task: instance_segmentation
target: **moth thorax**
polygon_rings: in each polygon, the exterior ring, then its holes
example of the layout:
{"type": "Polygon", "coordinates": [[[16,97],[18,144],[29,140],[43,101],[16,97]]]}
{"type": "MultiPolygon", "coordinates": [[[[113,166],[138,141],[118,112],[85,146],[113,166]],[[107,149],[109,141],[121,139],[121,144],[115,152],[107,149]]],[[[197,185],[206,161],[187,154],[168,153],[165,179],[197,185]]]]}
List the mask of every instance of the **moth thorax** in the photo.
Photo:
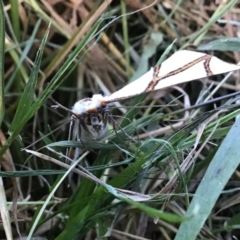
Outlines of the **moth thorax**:
{"type": "Polygon", "coordinates": [[[103,96],[99,94],[94,94],[92,98],[86,98],[79,101],[75,103],[72,109],[72,112],[75,114],[80,116],[80,115],[94,112],[98,112],[98,109],[102,109],[106,107],[103,96]]]}

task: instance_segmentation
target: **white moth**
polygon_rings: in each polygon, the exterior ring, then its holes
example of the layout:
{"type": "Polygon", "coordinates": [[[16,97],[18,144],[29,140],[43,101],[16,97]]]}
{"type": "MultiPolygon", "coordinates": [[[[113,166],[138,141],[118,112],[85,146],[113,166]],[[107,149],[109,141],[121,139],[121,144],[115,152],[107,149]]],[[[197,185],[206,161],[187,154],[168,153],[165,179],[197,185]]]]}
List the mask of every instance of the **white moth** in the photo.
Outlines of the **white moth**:
{"type": "Polygon", "coordinates": [[[228,72],[240,69],[239,65],[227,63],[213,56],[193,51],[182,50],[175,53],[159,66],[152,68],[146,73],[138,79],[114,93],[105,97],[99,94],[95,94],[92,98],[85,98],[75,103],[72,109],[72,133],[73,139],[82,140],[83,142],[89,140],[100,140],[106,135],[108,130],[109,112],[108,105],[109,103],[122,100],[148,92],[169,87],[178,84],[210,76],[228,72]]]}

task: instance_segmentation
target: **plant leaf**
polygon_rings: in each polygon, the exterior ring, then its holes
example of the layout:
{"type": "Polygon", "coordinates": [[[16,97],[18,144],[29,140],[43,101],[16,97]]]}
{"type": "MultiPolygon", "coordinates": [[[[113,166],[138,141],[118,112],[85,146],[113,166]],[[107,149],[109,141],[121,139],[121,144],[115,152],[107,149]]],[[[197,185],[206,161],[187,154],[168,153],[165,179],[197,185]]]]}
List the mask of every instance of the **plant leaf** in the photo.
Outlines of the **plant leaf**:
{"type": "Polygon", "coordinates": [[[240,51],[240,39],[238,38],[221,38],[223,39],[219,39],[209,42],[209,43],[198,46],[197,50],[204,51],[211,51],[215,50],[220,51],[240,51]]]}
{"type": "Polygon", "coordinates": [[[195,194],[187,211],[186,216],[191,218],[187,221],[181,224],[176,236],[175,240],[190,239],[196,239],[197,236],[205,222],[212,210],[217,200],[226,184],[236,169],[240,162],[240,153],[239,149],[240,137],[239,133],[240,131],[240,117],[232,127],[216,153],[203,178],[195,194]]]}

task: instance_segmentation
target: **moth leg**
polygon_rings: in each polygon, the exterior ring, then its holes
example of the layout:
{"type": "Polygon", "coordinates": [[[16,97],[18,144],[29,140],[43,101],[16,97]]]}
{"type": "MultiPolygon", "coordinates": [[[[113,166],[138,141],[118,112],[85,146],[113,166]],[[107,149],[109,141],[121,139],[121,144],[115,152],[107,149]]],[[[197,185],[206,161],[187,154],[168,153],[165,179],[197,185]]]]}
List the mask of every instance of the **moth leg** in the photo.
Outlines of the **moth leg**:
{"type": "Polygon", "coordinates": [[[117,125],[117,123],[113,118],[109,116],[110,120],[111,119],[113,126],[114,130],[117,136],[116,126],[127,136],[130,140],[136,143],[137,141],[130,136],[129,135],[123,128],[122,129],[118,123],[117,125]]]}
{"type": "Polygon", "coordinates": [[[104,128],[107,126],[109,119],[109,114],[107,113],[103,113],[102,115],[103,117],[102,122],[103,120],[104,128]]]}
{"type": "MultiPolygon", "coordinates": [[[[72,140],[76,137],[74,135],[74,131],[75,121],[74,116],[71,116],[71,119],[69,128],[68,137],[68,141],[72,140]]],[[[67,148],[66,152],[66,156],[65,161],[69,163],[70,155],[70,153],[72,149],[72,147],[68,148],[67,148]]]]}

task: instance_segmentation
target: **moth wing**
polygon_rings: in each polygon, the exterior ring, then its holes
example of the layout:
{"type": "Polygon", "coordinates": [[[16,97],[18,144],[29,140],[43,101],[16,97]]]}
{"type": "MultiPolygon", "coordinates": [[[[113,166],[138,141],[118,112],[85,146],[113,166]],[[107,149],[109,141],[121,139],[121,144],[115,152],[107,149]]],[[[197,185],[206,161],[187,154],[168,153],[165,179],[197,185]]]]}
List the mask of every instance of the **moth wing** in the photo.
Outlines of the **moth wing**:
{"type": "Polygon", "coordinates": [[[177,52],[174,54],[164,62],[163,62],[158,75],[159,79],[156,79],[156,84],[154,89],[148,89],[148,91],[160,89],[186,82],[199,79],[210,76],[228,72],[240,69],[240,65],[232,64],[228,63],[221,60],[216,57],[202,53],[191,51],[186,50],[182,50],[177,52]],[[171,66],[174,66],[174,70],[171,69],[171,66]]]}
{"type": "Polygon", "coordinates": [[[215,75],[232,71],[240,69],[240,66],[238,65],[228,63],[221,60],[216,57],[202,53],[191,51],[186,50],[182,50],[175,53],[169,58],[165,61],[159,66],[155,68],[151,68],[148,72],[133,82],[114,93],[108,96],[104,97],[104,101],[107,103],[126,99],[135,96],[139,95],[143,93],[160,89],[176,85],[181,83],[203,78],[209,76],[215,75]]]}
{"type": "Polygon", "coordinates": [[[155,68],[151,68],[149,71],[133,82],[124,87],[116,92],[108,96],[104,97],[104,101],[107,103],[117,101],[123,100],[131,97],[139,95],[145,92],[146,87],[148,83],[149,82],[153,79],[154,69],[155,68]]]}

